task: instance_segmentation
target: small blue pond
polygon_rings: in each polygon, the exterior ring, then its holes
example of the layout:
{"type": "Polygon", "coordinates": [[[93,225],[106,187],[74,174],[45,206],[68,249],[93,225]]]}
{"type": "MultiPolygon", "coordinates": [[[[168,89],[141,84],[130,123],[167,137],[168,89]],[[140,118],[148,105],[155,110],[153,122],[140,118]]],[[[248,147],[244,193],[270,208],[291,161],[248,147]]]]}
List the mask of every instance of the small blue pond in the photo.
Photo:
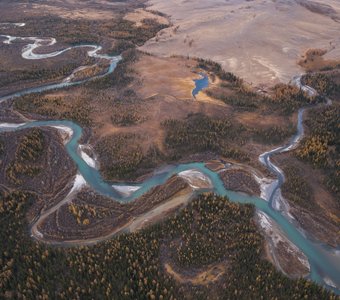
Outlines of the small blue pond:
{"type": "Polygon", "coordinates": [[[209,84],[209,80],[207,75],[203,73],[200,73],[201,78],[199,79],[194,80],[195,84],[195,87],[192,92],[193,97],[195,98],[198,93],[205,88],[207,88],[209,84]]]}

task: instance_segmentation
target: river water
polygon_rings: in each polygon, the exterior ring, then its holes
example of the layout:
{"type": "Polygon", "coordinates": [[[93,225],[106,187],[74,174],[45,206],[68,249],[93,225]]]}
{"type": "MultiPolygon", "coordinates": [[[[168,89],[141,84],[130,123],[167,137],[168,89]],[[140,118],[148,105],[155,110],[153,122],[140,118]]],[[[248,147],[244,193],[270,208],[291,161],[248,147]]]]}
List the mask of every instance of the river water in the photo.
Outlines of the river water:
{"type": "MultiPolygon", "coordinates": [[[[129,184],[129,186],[139,186],[126,196],[111,187],[125,184],[104,181],[97,169],[90,166],[81,156],[79,152],[79,141],[82,135],[82,128],[74,122],[68,121],[35,121],[23,124],[0,124],[0,132],[19,130],[35,127],[47,127],[63,126],[72,130],[72,136],[65,146],[68,154],[76,164],[78,171],[92,189],[98,193],[124,203],[135,200],[153,187],[163,184],[172,176],[181,172],[194,169],[206,175],[212,182],[214,192],[219,195],[228,197],[232,202],[253,204],[258,210],[263,212],[275,221],[291,242],[295,244],[307,257],[311,268],[310,279],[340,294],[340,290],[334,287],[340,287],[340,249],[331,248],[311,239],[301,232],[291,220],[273,207],[273,202],[284,180],[284,173],[270,161],[271,157],[278,153],[288,151],[297,145],[303,134],[303,117],[304,109],[300,109],[298,116],[297,132],[288,144],[261,155],[259,159],[268,169],[276,175],[278,179],[268,201],[253,196],[249,196],[226,190],[218,174],[206,168],[204,163],[194,163],[171,165],[156,171],[147,179],[143,182],[138,184],[129,184]]],[[[41,92],[82,84],[88,80],[83,80],[72,82],[65,82],[28,89],[0,98],[0,103],[7,100],[32,93],[41,92]]],[[[73,48],[71,47],[60,51],[47,54],[35,54],[33,50],[37,48],[37,44],[41,43],[42,39],[31,38],[18,38],[34,42],[24,48],[22,56],[27,59],[44,59],[57,56],[73,48]]],[[[109,60],[109,66],[106,73],[99,76],[104,76],[113,72],[121,57],[117,56],[113,57],[98,54],[102,47],[93,45],[83,45],[78,47],[91,48],[87,55],[109,60]]],[[[196,80],[196,87],[193,92],[193,96],[197,95],[200,91],[208,85],[208,78],[205,74],[201,79],[196,80]]],[[[5,36],[8,45],[16,40],[16,37],[5,36]]]]}

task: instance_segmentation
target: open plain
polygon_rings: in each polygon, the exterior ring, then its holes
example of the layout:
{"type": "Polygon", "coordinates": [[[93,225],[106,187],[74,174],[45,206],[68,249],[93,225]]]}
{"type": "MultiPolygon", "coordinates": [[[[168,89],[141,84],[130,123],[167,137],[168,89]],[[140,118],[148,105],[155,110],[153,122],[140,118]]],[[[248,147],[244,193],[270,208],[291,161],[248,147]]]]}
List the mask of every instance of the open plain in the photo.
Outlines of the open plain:
{"type": "Polygon", "coordinates": [[[149,9],[158,10],[170,16],[173,26],[159,32],[155,37],[144,44],[140,49],[159,55],[181,55],[211,59],[219,63],[227,70],[234,73],[244,79],[255,87],[266,88],[280,82],[288,83],[295,75],[303,73],[303,69],[297,63],[308,49],[321,49],[325,51],[324,59],[340,61],[340,41],[338,33],[340,29],[340,3],[335,0],[318,1],[298,0],[280,0],[276,1],[262,0],[245,1],[235,0],[188,1],[184,0],[167,1],[163,0],[149,0],[149,9]]]}

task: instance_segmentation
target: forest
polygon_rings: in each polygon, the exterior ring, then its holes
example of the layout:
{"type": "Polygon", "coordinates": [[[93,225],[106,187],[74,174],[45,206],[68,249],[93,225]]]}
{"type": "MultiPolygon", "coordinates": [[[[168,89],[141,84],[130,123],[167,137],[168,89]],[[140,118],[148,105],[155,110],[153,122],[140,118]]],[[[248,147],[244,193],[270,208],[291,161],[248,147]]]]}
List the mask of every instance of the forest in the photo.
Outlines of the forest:
{"type": "Polygon", "coordinates": [[[301,146],[296,151],[296,156],[302,160],[311,163],[314,167],[322,169],[326,176],[325,183],[329,190],[336,195],[338,204],[340,205],[340,130],[339,126],[340,122],[340,107],[338,103],[334,103],[333,105],[320,108],[309,112],[308,117],[305,123],[309,129],[309,133],[303,141],[301,146]]]}
{"type": "Polygon", "coordinates": [[[276,126],[268,128],[254,128],[246,127],[233,119],[228,119],[212,118],[200,113],[198,114],[189,114],[186,119],[182,120],[171,119],[164,121],[162,125],[166,132],[165,141],[165,145],[172,155],[180,156],[190,153],[198,153],[207,151],[211,151],[231,159],[239,161],[249,161],[248,155],[242,150],[242,146],[248,141],[253,139],[257,142],[264,144],[276,144],[281,143],[296,131],[291,125],[287,127],[280,126],[276,126]]]}
{"type": "Polygon", "coordinates": [[[133,175],[141,163],[143,159],[143,152],[138,142],[139,137],[134,134],[116,134],[116,135],[101,139],[97,144],[95,148],[96,152],[99,154],[104,165],[105,166],[101,169],[107,178],[128,178],[133,175]]]}
{"type": "Polygon", "coordinates": [[[88,126],[91,124],[90,111],[90,106],[87,102],[86,98],[81,97],[73,98],[72,101],[69,101],[68,97],[47,97],[40,93],[35,93],[23,96],[22,96],[14,101],[14,108],[17,110],[22,111],[27,113],[36,114],[52,119],[64,120],[71,120],[80,124],[84,126],[88,126]]]}
{"type": "Polygon", "coordinates": [[[324,95],[330,95],[335,92],[340,90],[340,86],[337,85],[330,77],[330,75],[327,75],[323,73],[309,73],[305,75],[304,75],[302,79],[304,83],[312,87],[318,91],[320,93],[324,95]]]}
{"type": "Polygon", "coordinates": [[[284,197],[290,201],[302,207],[308,208],[312,208],[315,204],[313,197],[312,189],[310,185],[303,177],[302,171],[294,165],[290,165],[284,168],[284,172],[287,179],[282,187],[282,192],[284,197]]]}
{"type": "Polygon", "coordinates": [[[36,128],[32,129],[26,134],[21,137],[15,151],[15,155],[14,160],[8,163],[5,170],[7,179],[11,182],[17,185],[21,183],[20,177],[24,175],[31,177],[34,176],[40,172],[40,167],[36,165],[44,149],[44,137],[41,129],[36,128]]]}
{"type": "Polygon", "coordinates": [[[275,125],[269,128],[265,129],[255,129],[253,130],[254,136],[254,140],[260,143],[265,144],[277,144],[281,143],[285,140],[293,136],[296,131],[296,129],[292,124],[288,124],[288,126],[286,127],[275,125]]]}
{"type": "Polygon", "coordinates": [[[242,133],[246,131],[246,128],[240,124],[226,119],[215,119],[202,114],[189,114],[185,120],[181,120],[171,119],[164,121],[162,125],[166,132],[165,141],[165,145],[170,151],[172,157],[178,156],[177,158],[189,153],[197,153],[210,151],[236,159],[240,159],[245,158],[246,154],[238,147],[244,143],[242,133]]]}
{"type": "Polygon", "coordinates": [[[44,81],[49,80],[55,80],[63,78],[72,73],[72,72],[78,65],[74,63],[69,64],[64,66],[53,68],[46,69],[37,66],[33,66],[31,70],[17,70],[9,72],[6,70],[0,70],[0,88],[12,83],[19,81],[32,80],[44,81]]]}
{"type": "Polygon", "coordinates": [[[95,146],[95,150],[101,158],[101,170],[105,178],[109,180],[117,180],[127,179],[132,180],[144,175],[160,164],[169,159],[166,155],[161,152],[156,145],[151,144],[145,152],[141,145],[143,142],[143,138],[140,134],[128,133],[117,133],[103,138],[98,141],[95,146]]]}
{"type": "Polygon", "coordinates": [[[278,109],[281,113],[286,114],[290,114],[302,107],[309,105],[315,104],[323,100],[318,97],[309,97],[304,91],[299,88],[291,85],[283,84],[278,84],[273,88],[274,95],[271,99],[272,105],[278,109]]]}
{"type": "Polygon", "coordinates": [[[0,243],[0,251],[2,255],[0,259],[0,298],[41,299],[53,298],[62,299],[78,298],[85,299],[97,298],[106,299],[203,299],[215,297],[222,299],[277,298],[298,299],[337,299],[334,295],[317,285],[304,279],[293,280],[281,274],[268,262],[262,258],[263,248],[263,238],[258,232],[253,220],[254,208],[250,205],[242,205],[231,203],[228,199],[210,194],[200,195],[182,211],[159,224],[133,234],[124,234],[95,246],[68,248],[48,247],[31,239],[27,233],[25,213],[37,196],[26,192],[13,191],[9,193],[2,193],[0,201],[0,235],[6,237],[6,243],[0,243]],[[180,270],[183,266],[193,268],[197,266],[203,268],[212,262],[224,262],[227,266],[226,273],[218,281],[206,286],[181,285],[164,271],[162,251],[169,251],[172,263],[180,270]],[[181,246],[176,247],[181,240],[181,246]]]}

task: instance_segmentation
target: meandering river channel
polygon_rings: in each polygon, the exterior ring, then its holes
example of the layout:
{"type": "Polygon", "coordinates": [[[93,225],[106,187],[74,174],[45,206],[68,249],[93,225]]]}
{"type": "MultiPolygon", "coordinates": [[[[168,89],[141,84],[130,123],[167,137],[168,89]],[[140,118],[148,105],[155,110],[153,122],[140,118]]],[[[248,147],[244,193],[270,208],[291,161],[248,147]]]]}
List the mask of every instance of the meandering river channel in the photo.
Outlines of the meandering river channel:
{"type": "MultiPolygon", "coordinates": [[[[82,128],[74,122],[68,121],[34,121],[26,123],[16,124],[0,123],[0,132],[21,130],[26,128],[39,127],[53,127],[69,132],[70,136],[65,146],[68,154],[76,164],[80,178],[96,192],[111,198],[115,201],[126,202],[136,199],[155,186],[163,184],[172,176],[187,170],[197,170],[210,179],[215,193],[224,196],[228,196],[231,201],[239,203],[250,203],[274,221],[286,235],[290,241],[296,245],[307,257],[311,268],[309,278],[318,283],[340,294],[340,249],[335,249],[313,240],[300,230],[291,218],[280,209],[280,189],[284,181],[284,173],[271,162],[271,158],[276,154],[288,151],[297,146],[304,133],[303,126],[303,118],[305,109],[300,109],[298,114],[297,131],[288,144],[260,155],[259,160],[277,177],[266,199],[245,195],[228,190],[226,190],[218,174],[207,168],[204,163],[194,163],[171,165],[156,171],[150,177],[140,184],[127,184],[107,182],[103,180],[97,169],[83,157],[79,143],[82,133],[82,128]],[[128,188],[130,192],[123,195],[119,190],[128,188]]],[[[112,73],[121,57],[99,54],[102,48],[96,45],[80,45],[45,54],[37,54],[33,51],[42,46],[50,46],[56,43],[56,39],[50,38],[20,37],[0,35],[4,43],[11,44],[17,40],[29,42],[22,50],[22,57],[26,59],[33,59],[37,60],[55,57],[75,48],[82,48],[89,49],[87,53],[91,57],[108,60],[109,66],[104,74],[89,79],[77,81],[64,80],[63,82],[23,90],[0,98],[0,103],[23,95],[68,87],[81,84],[89,80],[112,73]]],[[[195,94],[205,87],[208,81],[203,75],[202,84],[196,85],[195,94]]],[[[36,235],[35,238],[43,241],[42,236],[36,235]]],[[[300,86],[313,92],[311,87],[300,86]]]]}

